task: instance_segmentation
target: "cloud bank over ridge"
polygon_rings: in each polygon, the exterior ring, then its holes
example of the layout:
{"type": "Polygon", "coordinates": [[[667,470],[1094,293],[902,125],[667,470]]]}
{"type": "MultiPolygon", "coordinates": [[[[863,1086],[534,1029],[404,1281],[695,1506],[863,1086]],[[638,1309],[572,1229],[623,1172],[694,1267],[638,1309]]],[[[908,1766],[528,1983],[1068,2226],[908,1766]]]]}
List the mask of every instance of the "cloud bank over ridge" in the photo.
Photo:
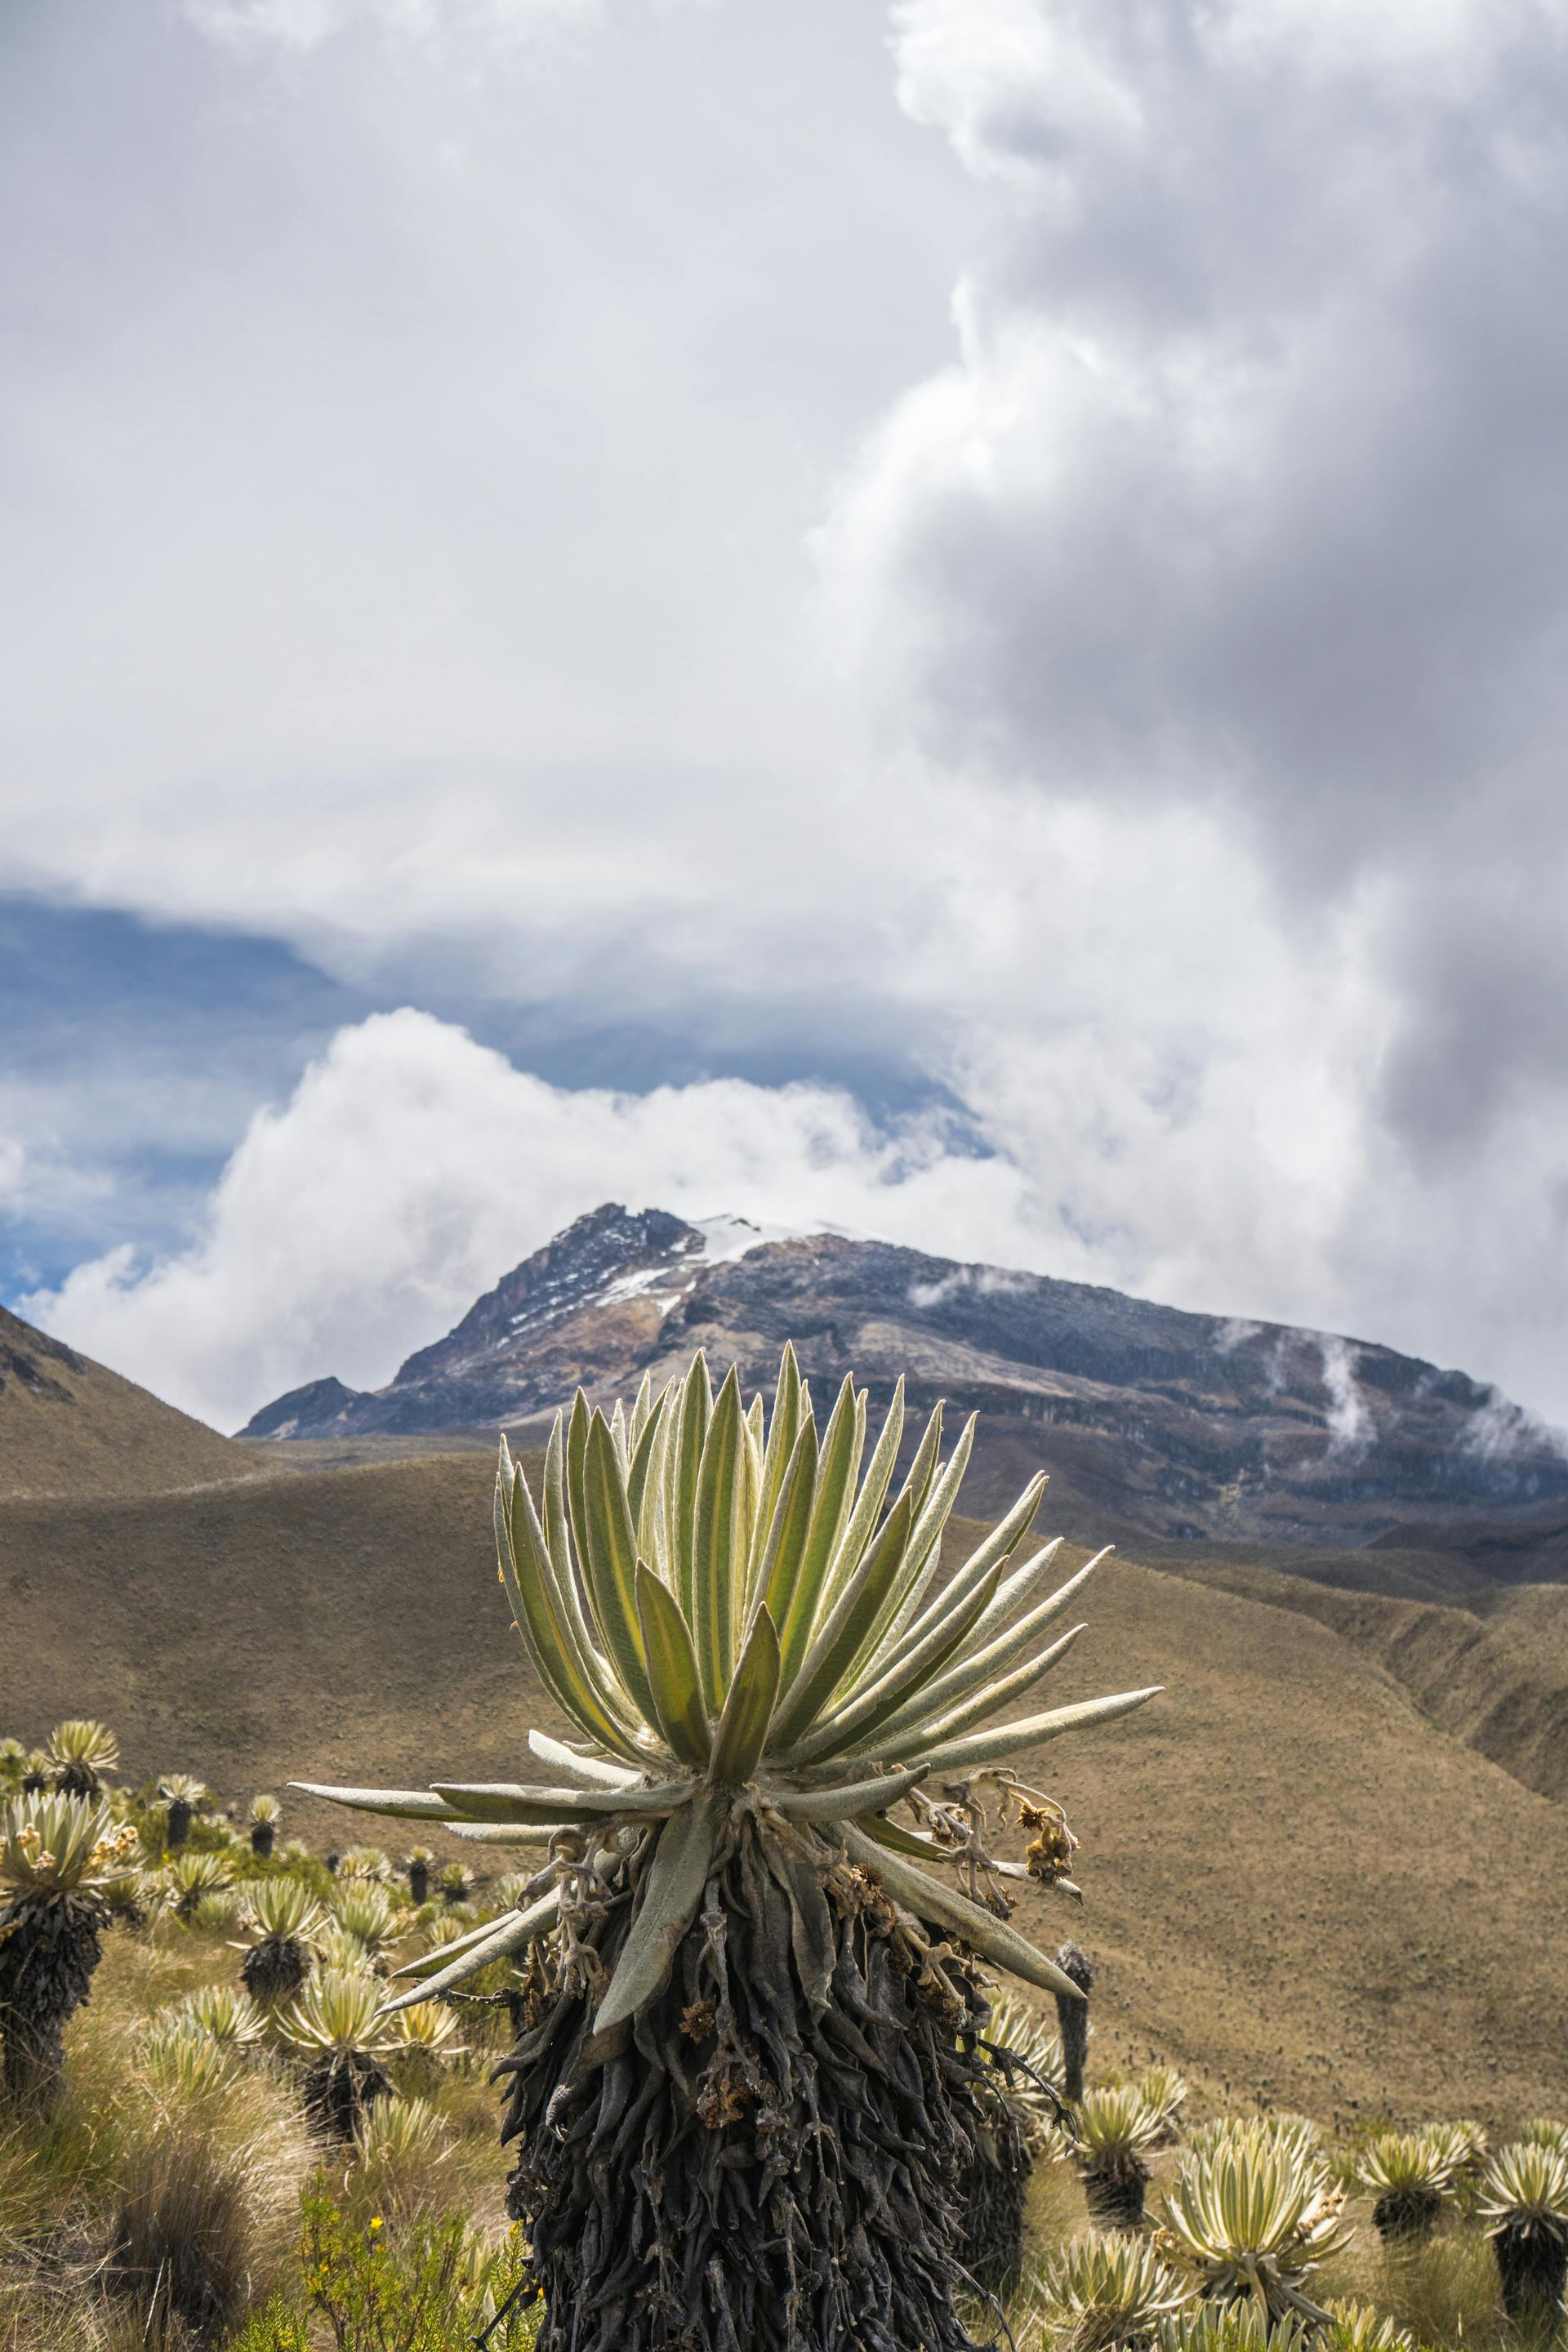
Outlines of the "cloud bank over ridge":
{"type": "MultiPolygon", "coordinates": [[[[900,0],[889,81],[876,15],[832,5],[582,8],[575,37],[498,61],[495,24],[540,26],[570,10],[366,0],[193,0],[183,17],[96,8],[97,38],[0,148],[48,197],[14,399],[34,464],[18,511],[36,553],[1,609],[24,681],[2,723],[8,773],[27,780],[0,832],[0,881],[282,940],[361,1000],[562,1005],[585,1034],[635,1016],[689,1046],[694,1079],[613,1094],[514,1071],[447,1016],[356,1017],[249,1128],[185,1244],[96,1254],[32,1307],[69,1338],[222,1420],[321,1370],[371,1384],[555,1225],[605,1195],[788,1223],[820,1215],[954,1255],[1118,1283],[1183,1305],[1353,1332],[1463,1366],[1568,1421],[1568,1099],[1563,517],[1568,474],[1564,1],[900,0]],[[856,1056],[911,1107],[874,1118],[821,1072],[856,1056]],[[132,122],[141,211],[81,186],[88,154],[123,173],[132,122]],[[791,1085],[731,1075],[759,1050],[791,1085]]],[[[13,1198],[38,1196],[52,1147],[41,1110],[0,1166],[13,1198]]]]}

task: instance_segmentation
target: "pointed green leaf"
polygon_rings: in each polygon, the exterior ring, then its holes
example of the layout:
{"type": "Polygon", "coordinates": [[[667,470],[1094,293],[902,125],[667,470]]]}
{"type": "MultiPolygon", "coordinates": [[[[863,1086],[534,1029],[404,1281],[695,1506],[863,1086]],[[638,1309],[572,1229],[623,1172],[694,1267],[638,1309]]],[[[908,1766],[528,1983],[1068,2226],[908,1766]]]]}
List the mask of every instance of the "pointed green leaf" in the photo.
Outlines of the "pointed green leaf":
{"type": "Polygon", "coordinates": [[[812,1644],[797,1677],[783,1700],[773,1735],[773,1745],[781,1753],[805,1734],[829,1696],[901,1566],[910,1534],[910,1506],[907,1496],[895,1505],[873,1545],[812,1644]]]}
{"type": "Polygon", "coordinates": [[[792,1762],[803,1765],[841,1754],[851,1748],[864,1748],[884,1736],[878,1727],[903,1708],[905,1700],[929,1679],[933,1678],[962,1646],[993,1595],[1000,1570],[994,1570],[980,1591],[934,1623],[917,1644],[892,1653],[897,1662],[892,1670],[863,1696],[816,1726],[793,1751],[792,1762]]]}
{"type": "Polygon", "coordinates": [[[826,1589],[826,1603],[831,1607],[861,1560],[878,1524],[896,1462],[904,1420],[904,1381],[901,1375],[896,1382],[889,1412],[869,1465],[830,1566],[826,1589]]]}
{"type": "Polygon", "coordinates": [[[582,1822],[481,1822],[454,1820],[443,1824],[447,1834],[463,1842],[509,1848],[544,1848],[565,1829],[581,1829],[582,1822]]]}
{"type": "MultiPolygon", "coordinates": [[[[1005,1672],[1049,1622],[1061,1613],[1103,1554],[1096,1556],[1082,1570],[996,1638],[978,1648],[973,1645],[992,1626],[1005,1622],[1011,1607],[1058,1548],[1059,1538],[1020,1571],[1002,1581],[969,1631],[960,1660],[937,1680],[925,1682],[891,1720],[936,1720],[990,1679],[1005,1672]]],[[[889,1644],[882,1653],[901,1662],[903,1652],[889,1644]]],[[[853,1693],[856,1701],[869,1694],[868,1688],[853,1693]]]]}
{"type": "Polygon", "coordinates": [[[763,1753],[778,1694],[780,1676],[780,1648],[773,1622],[765,1609],[758,1612],[726,1698],[716,1735],[710,1780],[716,1785],[745,1783],[753,1778],[763,1753]]]}
{"type": "Polygon", "coordinates": [[[438,1947],[419,1953],[414,1958],[389,1971],[392,1979],[426,1975],[491,1936],[503,1923],[522,1916],[521,1907],[515,1906],[506,1914],[488,1919],[438,1947]]]}
{"type": "Polygon", "coordinates": [[[679,1391],[678,1434],[674,1461],[669,1533],[674,1577],[671,1585],[689,1624],[696,1622],[693,1584],[698,1481],[711,1409],[711,1392],[705,1356],[699,1349],[679,1391]]]}
{"type": "Polygon", "coordinates": [[[857,1417],[852,1377],[846,1375],[819,1448],[810,1526],[790,1611],[779,1620],[784,1686],[789,1688],[809,1647],[823,1600],[827,1571],[851,1504],[853,1470],[856,1458],[857,1417]]]}
{"type": "Polygon", "coordinates": [[[924,1515],[938,1468],[944,1408],[939,1401],[929,1419],[899,1495],[910,1498],[913,1530],[905,1566],[873,1622],[852,1670],[851,1680],[865,1660],[879,1652],[893,1618],[909,1590],[920,1580],[922,1566],[931,1549],[921,1537],[924,1515]]]}
{"type": "Polygon", "coordinates": [[[540,1674],[566,1713],[594,1742],[621,1754],[636,1757],[629,1698],[616,1686],[609,1666],[598,1655],[588,1634],[579,1633],[556,1581],[552,1559],[525,1480],[519,1471],[513,1478],[509,1526],[513,1568],[503,1553],[500,1570],[513,1614],[540,1674]]]}
{"type": "Polygon", "coordinates": [[[645,1371],[635,1400],[629,1425],[630,1444],[634,1451],[640,1441],[654,1402],[651,1371],[645,1371]]]}
{"type": "Polygon", "coordinates": [[[585,1573],[588,1557],[584,1483],[587,1442],[591,1421],[591,1411],[584,1392],[580,1386],[574,1394],[567,1427],[565,1449],[565,1492],[574,1549],[578,1564],[585,1573]]]}
{"type": "Polygon", "coordinates": [[[702,1698],[698,1664],[689,1631],[673,1595],[646,1566],[639,1562],[637,1579],[637,1597],[657,1724],[671,1751],[682,1763],[706,1765],[710,1752],[710,1730],[702,1698]]]}
{"type": "Polygon", "coordinates": [[[910,1707],[900,1709],[898,1717],[875,1732],[879,1753],[890,1743],[919,1750],[928,1745],[943,1745],[1016,1700],[1043,1677],[1075,1644],[1087,1627],[1080,1624],[1007,1674],[989,1681],[961,1703],[945,1710],[930,1705],[930,1695],[922,1693],[910,1707]]]}
{"type": "Polygon", "coordinates": [[[445,1948],[441,1955],[445,1963],[435,1976],[425,1978],[409,1990],[384,2004],[379,2014],[386,2016],[423,2000],[435,1999],[484,1967],[521,1948],[550,1932],[558,1922],[560,1905],[559,1890],[552,1890],[525,1911],[510,1913],[500,1920],[489,1923],[485,1936],[455,1958],[447,1959],[445,1948]]]}
{"type": "Polygon", "coordinates": [[[543,1520],[551,1559],[563,1583],[571,1580],[572,1555],[565,1491],[564,1454],[565,1451],[563,1417],[559,1411],[554,1415],[545,1456],[543,1520]]]}
{"type": "Polygon", "coordinates": [[[564,1420],[559,1412],[554,1416],[545,1458],[542,1520],[553,1593],[561,1616],[574,1636],[582,1665],[597,1692],[627,1729],[632,1710],[626,1695],[612,1687],[614,1678],[607,1663],[599,1660],[598,1641],[570,1530],[570,1513],[566,1493],[564,1420]]]}
{"type": "Polygon", "coordinates": [[[656,1460],[660,1441],[668,1391],[661,1394],[643,1416],[626,1481],[627,1497],[634,1529],[640,1529],[641,1517],[650,1473],[656,1460]]]}
{"type": "Polygon", "coordinates": [[[768,1802],[785,1818],[826,1821],[851,1819],[862,1813],[879,1810],[900,1799],[924,1777],[924,1767],[916,1767],[900,1772],[833,1788],[819,1788],[802,1790],[767,1790],[768,1802]]]}
{"type": "Polygon", "coordinates": [[[643,1891],[640,1905],[594,2022],[597,2038],[633,2016],[665,1988],[680,1943],[699,1909],[729,1809],[730,1796],[725,1790],[697,1795],[664,1825],[643,1891]]]}
{"type": "Polygon", "coordinates": [[[455,1783],[442,1780],[432,1783],[433,1790],[459,1818],[522,1823],[533,1821],[588,1820],[664,1815],[679,1808],[690,1794],[690,1781],[675,1781],[628,1790],[539,1788],[512,1783],[455,1783]]]}
{"type": "Polygon", "coordinates": [[[747,1616],[759,1596],[762,1580],[762,1562],[772,1528],[776,1507],[799,1432],[801,1383],[793,1344],[785,1342],[775,1385],[773,1405],[769,1422],[753,1530],[753,1543],[747,1596],[747,1616]]]}
{"type": "Polygon", "coordinates": [[[593,1412],[584,1450],[582,1486],[586,1540],[584,1548],[590,1595],[601,1636],[622,1683],[645,1717],[653,1711],[636,1600],[637,1548],[624,1475],[611,1433],[601,1413],[593,1412]]]}
{"type": "Polygon", "coordinates": [[[879,1643],[897,1638],[908,1625],[940,1572],[942,1534],[957,1499],[973,1450],[978,1416],[972,1414],[964,1424],[947,1464],[935,1477],[914,1527],[906,1564],[896,1598],[878,1631],[879,1643]]]}
{"type": "Polygon", "coordinates": [[[854,1860],[879,1876],[890,1895],[921,1919],[954,1931],[984,1958],[1042,1990],[1071,1999],[1083,2000],[1082,1991],[1066,1973],[1010,1927],[952,1888],[943,1885],[869,1837],[851,1822],[842,1832],[845,1846],[854,1860]]]}
{"type": "Polygon", "coordinates": [[[455,1810],[432,1790],[380,1790],[290,1781],[288,1786],[349,1808],[400,1818],[449,1821],[457,1817],[455,1810]]]}
{"type": "Polygon", "coordinates": [[[809,1417],[803,1419],[775,1506],[773,1523],[764,1544],[758,1577],[763,1604],[780,1633],[782,1657],[786,1660],[792,1652],[803,1657],[809,1636],[809,1608],[804,1601],[797,1617],[795,1601],[809,1534],[816,1486],[817,1458],[816,1425],[809,1417]]]}
{"type": "Polygon", "coordinates": [[[528,1735],[529,1749],[537,1759],[590,1784],[616,1789],[642,1785],[642,1774],[599,1755],[585,1755],[538,1729],[531,1729],[528,1735]]]}
{"type": "Polygon", "coordinates": [[[918,1640],[936,1613],[942,1612],[977,1588],[1012,1552],[1026,1532],[1037,1511],[1047,1481],[1044,1474],[1038,1474],[1028,1482],[1013,1507],[953,1574],[939,1594],[909,1626],[910,1638],[918,1640]]]}
{"type": "Polygon", "coordinates": [[[693,1550],[691,1628],[707,1707],[716,1716],[721,1708],[734,1663],[733,1612],[741,1581],[744,1530],[741,1527],[742,1454],[745,1443],[738,1374],[732,1366],[722,1383],[708,1428],[699,1472],[693,1550]]]}
{"type": "Polygon", "coordinates": [[[945,1743],[926,1751],[923,1759],[929,1769],[959,1772],[980,1768],[1065,1734],[1123,1717],[1161,1693],[1163,1686],[1152,1687],[1073,1705],[945,1743]]]}

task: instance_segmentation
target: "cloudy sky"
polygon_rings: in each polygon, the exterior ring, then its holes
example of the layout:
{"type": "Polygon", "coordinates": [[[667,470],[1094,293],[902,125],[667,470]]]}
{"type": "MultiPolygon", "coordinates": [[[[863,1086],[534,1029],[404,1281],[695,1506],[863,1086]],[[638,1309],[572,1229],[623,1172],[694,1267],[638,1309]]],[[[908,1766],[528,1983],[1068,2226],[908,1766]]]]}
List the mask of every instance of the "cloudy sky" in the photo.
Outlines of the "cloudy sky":
{"type": "Polygon", "coordinates": [[[1568,1423],[1568,0],[16,0],[0,14],[0,1297],[222,1426],[310,1376],[376,1385],[517,1259],[601,1199],[845,1226],[1221,1311],[1341,1329],[1461,1366],[1568,1423]]]}

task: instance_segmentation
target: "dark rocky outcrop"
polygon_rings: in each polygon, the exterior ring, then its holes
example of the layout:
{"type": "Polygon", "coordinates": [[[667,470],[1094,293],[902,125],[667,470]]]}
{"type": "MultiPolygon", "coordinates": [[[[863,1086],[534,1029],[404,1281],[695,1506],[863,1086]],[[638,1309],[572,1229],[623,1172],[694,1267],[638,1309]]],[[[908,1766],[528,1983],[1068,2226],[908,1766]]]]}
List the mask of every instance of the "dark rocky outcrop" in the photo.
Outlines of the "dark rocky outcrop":
{"type": "Polygon", "coordinates": [[[902,1370],[917,1408],[944,1397],[952,1409],[983,1415],[969,1507],[986,1508],[1041,1462],[1053,1473],[1052,1525],[1110,1535],[1362,1545],[1416,1519],[1429,1528],[1533,1512],[1568,1500],[1568,1457],[1552,1434],[1467,1375],[1334,1335],[1189,1313],[1095,1286],[942,1258],[884,1243],[826,1234],[773,1240],[731,1218],[698,1227],[655,1209],[636,1214],[609,1203],[583,1218],[506,1276],[443,1339],[410,1358],[385,1389],[365,1395],[322,1380],[265,1408],[244,1436],[319,1438],[522,1425],[585,1386],[596,1399],[631,1391],[647,1370],[659,1382],[702,1344],[717,1366],[737,1360],[748,1385],[767,1385],[786,1336],[818,1387],[835,1386],[851,1364],[881,1402],[902,1370]]]}

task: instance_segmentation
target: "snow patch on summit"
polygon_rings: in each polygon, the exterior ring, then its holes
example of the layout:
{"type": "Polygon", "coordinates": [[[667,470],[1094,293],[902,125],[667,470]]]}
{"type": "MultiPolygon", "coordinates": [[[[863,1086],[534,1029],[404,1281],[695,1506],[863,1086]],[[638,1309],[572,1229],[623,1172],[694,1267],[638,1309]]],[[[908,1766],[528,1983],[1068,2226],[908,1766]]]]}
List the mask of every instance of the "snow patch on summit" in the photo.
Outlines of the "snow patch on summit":
{"type": "Polygon", "coordinates": [[[666,1313],[689,1293],[700,1271],[709,1266],[731,1263],[769,1244],[804,1238],[829,1228],[818,1226],[799,1227],[763,1223],[727,1213],[692,1221],[697,1241],[678,1242],[659,1263],[615,1277],[599,1294],[599,1304],[609,1305],[645,1296],[666,1313]]]}

